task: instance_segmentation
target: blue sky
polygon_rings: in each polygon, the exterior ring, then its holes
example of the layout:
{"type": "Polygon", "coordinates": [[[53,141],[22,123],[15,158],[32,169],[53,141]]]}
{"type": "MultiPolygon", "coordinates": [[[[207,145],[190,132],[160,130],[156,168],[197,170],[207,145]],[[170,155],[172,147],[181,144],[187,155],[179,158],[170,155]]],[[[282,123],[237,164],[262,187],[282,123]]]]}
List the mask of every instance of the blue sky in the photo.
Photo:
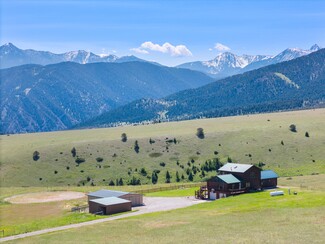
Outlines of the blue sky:
{"type": "Polygon", "coordinates": [[[308,49],[314,42],[325,48],[325,0],[301,1],[297,0],[287,1],[283,0],[219,1],[181,1],[173,0],[155,1],[143,0],[89,1],[57,0],[53,1],[11,0],[1,0],[1,44],[11,42],[20,48],[25,49],[47,50],[57,53],[81,49],[92,51],[97,54],[104,53],[110,53],[120,56],[132,54],[144,59],[157,61],[163,64],[173,65],[196,60],[208,60],[214,58],[220,51],[229,50],[237,54],[276,54],[288,47],[298,47],[308,49]],[[219,48],[214,48],[216,43],[220,43],[219,48]]]}

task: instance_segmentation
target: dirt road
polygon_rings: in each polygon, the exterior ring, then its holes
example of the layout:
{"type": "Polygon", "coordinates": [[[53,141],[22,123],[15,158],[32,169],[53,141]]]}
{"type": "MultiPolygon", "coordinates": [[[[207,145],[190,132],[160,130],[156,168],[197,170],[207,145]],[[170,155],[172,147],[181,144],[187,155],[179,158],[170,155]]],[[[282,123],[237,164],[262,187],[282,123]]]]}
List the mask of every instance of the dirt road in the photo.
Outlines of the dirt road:
{"type": "Polygon", "coordinates": [[[192,205],[207,202],[202,200],[198,200],[193,197],[144,197],[144,206],[134,207],[133,210],[137,210],[139,211],[124,214],[122,215],[95,220],[81,223],[51,228],[17,235],[8,237],[0,238],[0,242],[4,242],[6,241],[19,239],[27,237],[32,236],[68,229],[77,228],[84,226],[93,225],[93,224],[102,223],[128,217],[133,216],[139,215],[147,213],[172,210],[174,209],[187,207],[192,205]]]}

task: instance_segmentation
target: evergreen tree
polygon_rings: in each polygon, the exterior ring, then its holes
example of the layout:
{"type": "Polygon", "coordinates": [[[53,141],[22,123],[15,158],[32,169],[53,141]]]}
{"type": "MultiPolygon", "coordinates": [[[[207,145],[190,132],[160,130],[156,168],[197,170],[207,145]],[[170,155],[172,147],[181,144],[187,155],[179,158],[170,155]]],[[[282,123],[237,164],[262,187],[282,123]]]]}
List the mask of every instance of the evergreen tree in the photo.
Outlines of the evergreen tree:
{"type": "Polygon", "coordinates": [[[307,132],[305,132],[305,137],[309,137],[309,133],[307,132]]]}
{"type": "Polygon", "coordinates": [[[113,180],[110,180],[109,185],[110,186],[114,186],[115,184],[113,180]]]}
{"type": "Polygon", "coordinates": [[[126,133],[122,133],[121,136],[121,140],[122,142],[126,142],[127,141],[127,137],[126,133]]]}
{"type": "Polygon", "coordinates": [[[33,160],[36,161],[40,158],[40,153],[38,151],[34,151],[33,156],[33,160]]]}
{"type": "Polygon", "coordinates": [[[176,171],[176,182],[180,182],[180,179],[178,171],[176,171]]]}
{"type": "Polygon", "coordinates": [[[193,181],[193,175],[191,171],[188,177],[188,180],[191,181],[193,181]]]}
{"type": "Polygon", "coordinates": [[[203,128],[197,128],[196,136],[200,139],[204,139],[205,137],[204,131],[203,128]]]}
{"type": "Polygon", "coordinates": [[[158,180],[158,176],[156,171],[155,170],[152,174],[152,175],[151,179],[153,184],[156,184],[158,180]]]}
{"type": "Polygon", "coordinates": [[[124,179],[120,178],[118,183],[119,183],[120,186],[123,186],[124,184],[123,180],[124,179]]]}
{"type": "Polygon", "coordinates": [[[76,155],[76,150],[74,146],[71,151],[72,156],[75,157],[76,155]]]}
{"type": "Polygon", "coordinates": [[[170,183],[170,181],[171,177],[169,172],[167,169],[166,176],[166,183],[170,183]]]}
{"type": "Polygon", "coordinates": [[[139,150],[140,148],[138,144],[138,141],[136,140],[134,145],[134,149],[136,153],[139,153],[139,150]]]}

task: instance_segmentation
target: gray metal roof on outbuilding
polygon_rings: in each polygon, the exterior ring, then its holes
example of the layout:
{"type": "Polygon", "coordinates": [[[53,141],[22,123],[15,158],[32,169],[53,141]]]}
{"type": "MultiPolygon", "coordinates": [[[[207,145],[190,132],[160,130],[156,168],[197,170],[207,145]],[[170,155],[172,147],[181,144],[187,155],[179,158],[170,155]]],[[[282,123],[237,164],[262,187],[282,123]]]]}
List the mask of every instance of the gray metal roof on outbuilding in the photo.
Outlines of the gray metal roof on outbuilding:
{"type": "Polygon", "coordinates": [[[267,179],[278,178],[278,176],[274,171],[270,170],[265,170],[261,171],[261,180],[267,179]]]}
{"type": "Polygon", "coordinates": [[[220,168],[219,167],[219,171],[235,172],[242,173],[246,172],[247,170],[253,166],[254,165],[246,164],[230,163],[228,163],[226,164],[220,168]]]}
{"type": "Polygon", "coordinates": [[[130,192],[125,192],[119,191],[107,190],[104,189],[100,190],[86,194],[89,196],[94,197],[104,198],[111,197],[119,197],[127,194],[130,192]]]}
{"type": "Polygon", "coordinates": [[[131,202],[131,201],[116,197],[107,197],[105,198],[101,198],[90,200],[90,202],[94,202],[99,204],[104,205],[106,206],[119,204],[124,203],[131,202]]]}

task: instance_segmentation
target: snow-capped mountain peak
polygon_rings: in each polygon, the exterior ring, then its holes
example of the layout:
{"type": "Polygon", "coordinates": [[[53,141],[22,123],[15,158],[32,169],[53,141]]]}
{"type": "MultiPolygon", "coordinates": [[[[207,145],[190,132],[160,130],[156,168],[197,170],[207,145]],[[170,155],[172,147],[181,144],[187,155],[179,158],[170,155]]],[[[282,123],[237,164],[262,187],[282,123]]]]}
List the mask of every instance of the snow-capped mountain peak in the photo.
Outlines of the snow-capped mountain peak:
{"type": "Polygon", "coordinates": [[[314,51],[312,52],[320,50],[322,48],[316,44],[315,43],[312,47],[311,45],[310,51],[314,51]]]}

